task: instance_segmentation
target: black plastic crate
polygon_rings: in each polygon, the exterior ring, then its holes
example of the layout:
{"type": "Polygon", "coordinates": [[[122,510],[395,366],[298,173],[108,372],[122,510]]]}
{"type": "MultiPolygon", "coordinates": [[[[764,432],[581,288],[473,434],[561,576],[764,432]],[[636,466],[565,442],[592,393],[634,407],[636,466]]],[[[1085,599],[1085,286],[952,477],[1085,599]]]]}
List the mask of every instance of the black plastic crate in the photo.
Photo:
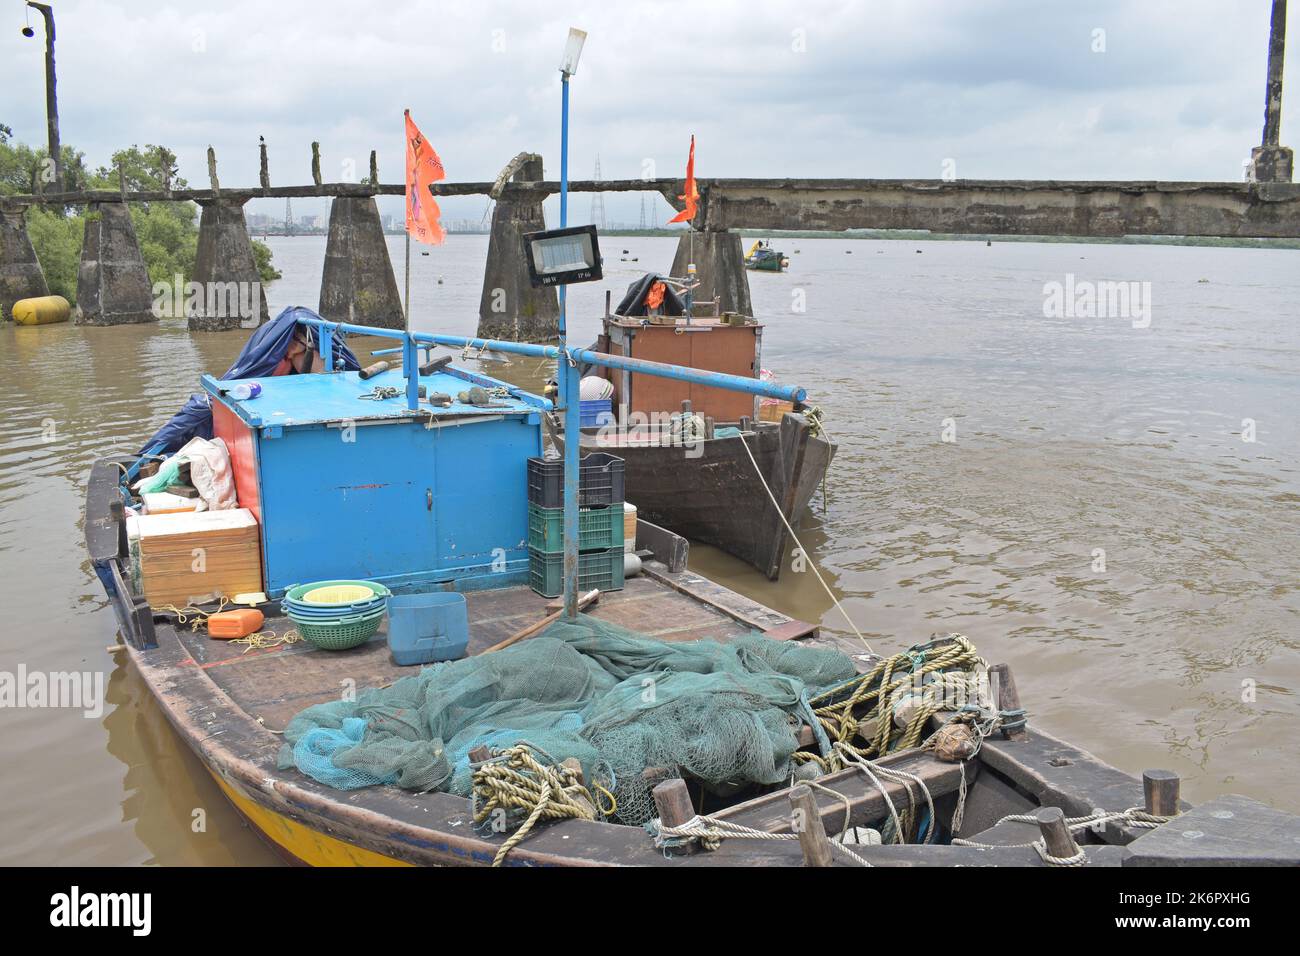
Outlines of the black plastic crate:
{"type": "MultiPolygon", "coordinates": [[[[620,505],[624,502],[624,463],[621,458],[607,453],[598,452],[582,456],[580,462],[579,507],[592,507],[620,505]]],[[[563,459],[528,458],[528,486],[529,502],[542,508],[563,508],[564,465],[563,459]]]]}

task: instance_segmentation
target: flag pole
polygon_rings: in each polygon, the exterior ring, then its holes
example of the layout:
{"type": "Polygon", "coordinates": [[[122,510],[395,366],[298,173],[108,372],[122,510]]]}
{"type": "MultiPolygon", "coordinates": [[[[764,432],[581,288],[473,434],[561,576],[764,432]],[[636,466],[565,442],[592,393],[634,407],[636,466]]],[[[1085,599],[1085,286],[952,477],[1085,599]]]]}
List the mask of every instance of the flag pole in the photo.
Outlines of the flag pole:
{"type": "Polygon", "coordinates": [[[411,328],[409,308],[410,294],[411,246],[409,227],[405,230],[405,283],[404,316],[406,330],[409,332],[411,328]]]}

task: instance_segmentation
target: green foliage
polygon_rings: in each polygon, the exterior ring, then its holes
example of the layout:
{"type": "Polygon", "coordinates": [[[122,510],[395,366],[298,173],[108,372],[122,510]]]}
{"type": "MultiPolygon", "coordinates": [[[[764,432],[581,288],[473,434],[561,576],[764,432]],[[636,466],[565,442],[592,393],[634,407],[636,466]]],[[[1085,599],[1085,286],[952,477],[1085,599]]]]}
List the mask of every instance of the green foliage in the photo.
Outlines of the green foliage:
{"type": "Polygon", "coordinates": [[[260,279],[263,285],[281,277],[282,273],[273,266],[272,259],[272,250],[264,243],[258,240],[252,240],[253,253],[260,279]]]}
{"type": "Polygon", "coordinates": [[[76,303],[77,278],[84,228],[83,216],[65,216],[57,209],[33,208],[26,214],[29,236],[43,269],[50,293],[64,296],[72,304],[76,303]]]}
{"type": "MultiPolygon", "coordinates": [[[[198,239],[197,207],[192,202],[131,203],[132,221],[151,283],[189,281],[194,268],[198,239]]],[[[166,180],[174,190],[188,187],[186,180],[176,175],[176,155],[164,146],[149,144],[142,148],[136,145],[112,153],[111,164],[89,172],[82,153],[68,146],[61,146],[64,178],[70,189],[119,190],[122,170],[128,191],[161,191],[166,180]]],[[[52,293],[60,294],[75,303],[77,276],[86,218],[86,212],[34,206],[27,214],[29,234],[52,293]]],[[[29,194],[35,188],[52,189],[52,164],[47,163],[47,151],[12,142],[7,127],[0,126],[0,195],[29,194]]],[[[261,242],[253,242],[253,251],[261,281],[265,284],[281,276],[272,263],[272,251],[261,242]]]]}

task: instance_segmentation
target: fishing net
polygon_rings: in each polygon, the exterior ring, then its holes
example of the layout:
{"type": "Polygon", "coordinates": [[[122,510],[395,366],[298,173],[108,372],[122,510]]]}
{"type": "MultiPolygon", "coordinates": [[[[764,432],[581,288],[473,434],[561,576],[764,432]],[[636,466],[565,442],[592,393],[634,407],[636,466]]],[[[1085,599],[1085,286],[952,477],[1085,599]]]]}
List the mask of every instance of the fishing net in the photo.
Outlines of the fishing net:
{"type": "Polygon", "coordinates": [[[469,752],[480,744],[499,750],[522,742],[555,762],[577,757],[587,778],[614,793],[619,821],[638,826],[653,816],[653,804],[642,771],[653,766],[693,777],[715,792],[727,794],[749,784],[773,784],[789,778],[800,724],[814,724],[808,698],[855,675],[854,664],[845,654],[749,635],[726,644],[709,641],[674,643],[643,638],[614,624],[585,617],[575,623],[556,622],[535,638],[498,652],[428,667],[387,687],[363,690],[354,700],[320,704],[302,711],[287,725],[280,763],[340,790],[387,783],[418,792],[437,790],[468,796],[473,788],[469,752]]]}

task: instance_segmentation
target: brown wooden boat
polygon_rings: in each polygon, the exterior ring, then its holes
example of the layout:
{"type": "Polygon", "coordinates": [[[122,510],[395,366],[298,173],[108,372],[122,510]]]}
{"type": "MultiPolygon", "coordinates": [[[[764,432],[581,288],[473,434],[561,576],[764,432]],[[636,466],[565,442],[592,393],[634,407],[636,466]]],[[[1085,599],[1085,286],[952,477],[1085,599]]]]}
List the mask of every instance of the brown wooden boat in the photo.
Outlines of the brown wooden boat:
{"type": "MultiPolygon", "coordinates": [[[[855,767],[821,776],[814,791],[802,785],[740,792],[731,799],[695,797],[683,779],[667,780],[654,791],[664,824],[680,826],[698,814],[754,831],[790,835],[798,800],[813,812],[806,838],[777,840],[727,839],[708,853],[689,845],[665,852],[643,828],[575,818],[540,824],[504,857],[507,865],[773,866],[854,862],[842,849],[832,852],[826,836],[860,826],[880,826],[891,805],[905,807],[923,784],[933,800],[936,844],[850,847],[853,855],[874,866],[1043,866],[1047,859],[1029,843],[1041,840],[1058,858],[1073,848],[1077,864],[1097,866],[1300,864],[1300,819],[1239,796],[1224,796],[1193,809],[1177,799],[1178,777],[1154,770],[1139,780],[1052,736],[1028,729],[986,738],[975,757],[950,763],[919,747],[874,760],[874,766],[910,774],[873,780],[855,767]],[[1172,820],[1154,829],[1132,826],[1127,818],[1075,832],[1064,850],[1050,842],[1062,833],[1061,817],[1142,806],[1172,820]],[[1045,809],[1038,824],[1003,819],[1045,809]],[[954,813],[964,793],[962,820],[954,826],[954,813]],[[981,845],[952,845],[953,836],[981,845]]],[[[208,638],[153,608],[132,589],[118,480],[125,460],[96,462],[89,477],[85,528],[89,553],[117,611],[126,652],[177,733],[191,747],[234,806],[276,849],[294,861],[317,865],[488,865],[509,835],[475,828],[469,799],[439,792],[416,794],[387,785],[340,792],[276,763],[286,722],[306,706],[336,699],[341,680],[378,687],[412,672],[392,663],[382,634],[350,651],[323,651],[301,643],[250,651],[208,638]]],[[[664,641],[729,640],[756,630],[778,639],[798,639],[838,646],[840,642],[686,570],[686,541],[643,521],[638,528],[646,573],[603,597],[592,614],[664,641]]],[[[547,601],[521,585],[467,593],[474,654],[544,615],[547,601]]],[[[1009,669],[1001,666],[996,694],[999,707],[1015,709],[1020,704],[1009,669]]],[[[268,604],[266,629],[281,635],[291,624],[268,604]]],[[[844,646],[865,670],[872,663],[859,647],[844,646]]]]}
{"type": "MultiPolygon", "coordinates": [[[[612,382],[613,426],[583,428],[583,450],[611,452],[625,459],[625,494],[645,519],[695,541],[712,545],[754,566],[772,581],[778,579],[792,528],[797,529],[833,458],[836,447],[823,435],[818,417],[790,406],[727,390],[622,371],[591,370],[612,382]],[[703,421],[703,438],[682,439],[669,420],[671,413],[697,414],[703,421]]],[[[719,315],[714,303],[703,308],[709,315],[655,316],[606,314],[595,351],[755,378],[761,375],[762,324],[746,317],[719,315]]],[[[563,437],[557,415],[547,419],[552,440],[562,449],[563,437]]]]}

